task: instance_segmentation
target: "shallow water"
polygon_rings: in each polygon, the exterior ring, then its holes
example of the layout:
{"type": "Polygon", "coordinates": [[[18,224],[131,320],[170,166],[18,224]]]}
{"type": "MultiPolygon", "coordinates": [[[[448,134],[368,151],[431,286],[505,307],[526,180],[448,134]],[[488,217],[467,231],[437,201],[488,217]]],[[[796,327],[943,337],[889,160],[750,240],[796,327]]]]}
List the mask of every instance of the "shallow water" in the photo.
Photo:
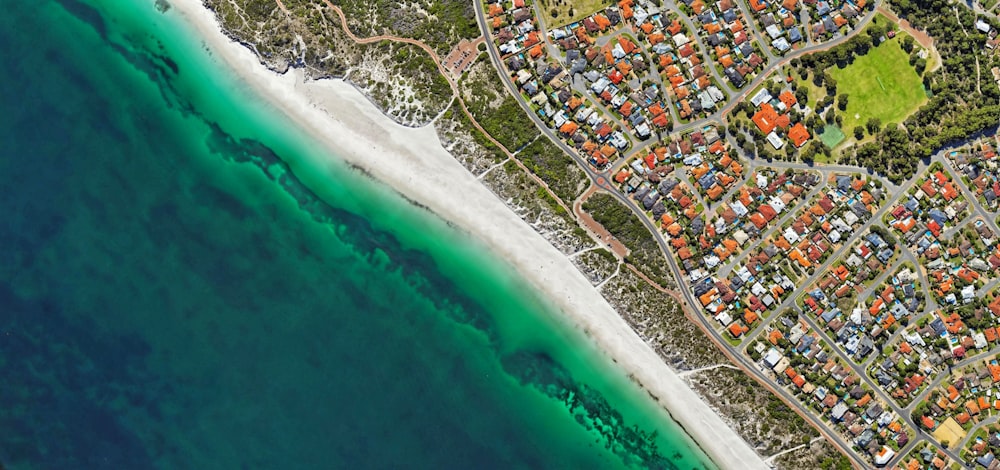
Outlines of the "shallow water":
{"type": "Polygon", "coordinates": [[[693,442],[577,332],[556,323],[550,309],[528,292],[512,271],[434,217],[345,166],[315,164],[318,148],[228,74],[170,12],[158,14],[151,1],[48,0],[10,3],[0,18],[0,52],[7,69],[0,79],[0,185],[5,223],[0,228],[0,461],[9,468],[517,468],[713,468],[693,442]]]}

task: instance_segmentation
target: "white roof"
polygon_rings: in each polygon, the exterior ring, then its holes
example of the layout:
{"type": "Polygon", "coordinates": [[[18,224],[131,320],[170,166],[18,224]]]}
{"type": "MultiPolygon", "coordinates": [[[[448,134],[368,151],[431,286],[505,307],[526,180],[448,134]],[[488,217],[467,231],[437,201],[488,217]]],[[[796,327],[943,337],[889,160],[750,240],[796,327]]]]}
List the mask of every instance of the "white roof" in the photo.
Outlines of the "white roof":
{"type": "Polygon", "coordinates": [[[798,242],[799,238],[798,234],[790,227],[789,227],[784,231],[783,236],[789,244],[794,244],[798,242]]]}
{"type": "Polygon", "coordinates": [[[775,39],[782,35],[782,31],[776,24],[772,24],[766,28],[766,31],[771,38],[771,39],[775,39]]]}
{"type": "Polygon", "coordinates": [[[620,43],[617,43],[612,50],[612,56],[619,59],[625,57],[626,53],[620,43]]]}
{"type": "Polygon", "coordinates": [[[774,367],[780,360],[784,356],[777,349],[772,347],[768,352],[764,355],[763,360],[765,364],[768,368],[774,367]]]}
{"type": "Polygon", "coordinates": [[[739,201],[735,201],[729,206],[737,215],[741,217],[747,214],[749,212],[744,205],[739,201]]]}
{"type": "Polygon", "coordinates": [[[713,255],[704,258],[705,265],[709,268],[713,268],[719,264],[720,260],[717,256],[713,255]]]}
{"type": "Polygon", "coordinates": [[[781,199],[774,195],[769,198],[769,203],[775,211],[779,214],[784,211],[786,207],[784,203],[781,199]]]}
{"type": "Polygon", "coordinates": [[[771,100],[772,96],[766,88],[762,89],[756,94],[751,98],[751,102],[755,107],[759,107],[762,104],[771,100]]]}
{"type": "Polygon", "coordinates": [[[733,233],[733,238],[738,244],[743,245],[749,238],[748,234],[741,229],[740,229],[733,233]]]}
{"type": "Polygon", "coordinates": [[[879,466],[883,466],[887,464],[895,456],[895,452],[891,449],[885,446],[883,446],[881,451],[875,454],[874,463],[879,466]]]}
{"type": "Polygon", "coordinates": [[[767,135],[767,140],[776,150],[781,148],[784,144],[784,141],[773,131],[767,135]]]}

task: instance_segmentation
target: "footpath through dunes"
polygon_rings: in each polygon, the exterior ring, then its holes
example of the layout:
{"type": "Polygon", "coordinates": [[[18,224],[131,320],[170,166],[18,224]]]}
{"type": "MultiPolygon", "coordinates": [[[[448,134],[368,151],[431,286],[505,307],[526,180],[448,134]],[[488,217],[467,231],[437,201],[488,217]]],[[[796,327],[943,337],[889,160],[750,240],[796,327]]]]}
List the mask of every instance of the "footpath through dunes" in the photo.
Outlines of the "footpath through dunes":
{"type": "MultiPolygon", "coordinates": [[[[564,201],[550,188],[548,184],[527,168],[519,159],[515,158],[515,154],[483,128],[469,110],[453,76],[446,68],[442,60],[434,50],[423,42],[410,38],[388,35],[381,35],[364,38],[359,38],[349,29],[346,17],[341,9],[327,0],[322,1],[338,15],[342,29],[349,37],[353,41],[360,44],[369,44],[386,40],[405,43],[418,47],[426,53],[433,60],[441,75],[447,80],[452,91],[452,98],[457,100],[463,112],[476,130],[492,144],[498,148],[523,171],[538,184],[568,213],[573,213],[564,201]]],[[[289,13],[280,0],[275,0],[286,15],[289,13]]]]}
{"type": "MultiPolygon", "coordinates": [[[[294,72],[279,77],[263,68],[250,51],[231,41],[222,34],[213,16],[195,0],[175,0],[184,18],[208,43],[218,59],[332,153],[357,166],[486,243],[493,255],[514,265],[521,276],[544,293],[561,311],[563,319],[589,335],[607,362],[616,361],[618,372],[632,377],[649,391],[711,456],[715,463],[724,468],[766,468],[759,456],[680,380],[674,372],[639,338],[570,262],[483,186],[442,148],[432,128],[405,129],[387,118],[351,87],[341,81],[303,82],[294,72]],[[336,112],[332,115],[324,114],[311,99],[336,112]]],[[[313,166],[322,167],[323,161],[314,161],[313,166]]]]}

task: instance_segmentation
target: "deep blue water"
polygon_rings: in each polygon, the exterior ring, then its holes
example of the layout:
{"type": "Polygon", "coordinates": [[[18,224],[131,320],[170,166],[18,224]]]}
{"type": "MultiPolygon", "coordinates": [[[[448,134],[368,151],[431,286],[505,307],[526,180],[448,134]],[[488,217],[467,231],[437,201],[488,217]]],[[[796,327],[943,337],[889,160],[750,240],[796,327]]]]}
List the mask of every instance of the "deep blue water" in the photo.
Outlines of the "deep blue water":
{"type": "Polygon", "coordinates": [[[573,330],[562,327],[513,272],[435,218],[345,166],[310,167],[308,139],[237,85],[172,15],[156,13],[152,1],[46,0],[8,3],[0,20],[0,54],[6,69],[0,80],[0,214],[0,414],[0,461],[9,468],[617,468],[712,468],[688,437],[573,330]]]}

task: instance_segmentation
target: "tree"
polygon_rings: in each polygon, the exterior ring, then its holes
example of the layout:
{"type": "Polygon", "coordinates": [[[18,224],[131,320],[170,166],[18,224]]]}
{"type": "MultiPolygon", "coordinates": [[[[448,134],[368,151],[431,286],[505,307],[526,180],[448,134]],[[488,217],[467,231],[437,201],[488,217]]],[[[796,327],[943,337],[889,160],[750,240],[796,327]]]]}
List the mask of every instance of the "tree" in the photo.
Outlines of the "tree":
{"type": "Polygon", "coordinates": [[[827,89],[832,88],[835,90],[837,86],[837,83],[835,79],[828,73],[824,73],[824,84],[825,82],[827,89]]]}
{"type": "Polygon", "coordinates": [[[782,89],[782,85],[779,83],[773,83],[773,82],[768,86],[768,90],[771,95],[776,96],[780,93],[782,89]]]}
{"type": "Polygon", "coordinates": [[[846,94],[840,94],[837,98],[837,105],[838,109],[842,111],[846,111],[848,104],[849,95],[845,93],[846,94]]]}
{"type": "Polygon", "coordinates": [[[796,152],[797,149],[792,145],[785,145],[785,149],[786,161],[794,161],[796,152]]]}
{"type": "Polygon", "coordinates": [[[796,98],[799,103],[807,103],[809,96],[807,87],[802,86],[796,89],[794,93],[796,98]]]}
{"type": "Polygon", "coordinates": [[[818,129],[823,125],[822,121],[819,116],[814,112],[807,120],[807,126],[814,129],[818,129]]]}
{"type": "Polygon", "coordinates": [[[913,51],[914,47],[914,39],[908,35],[903,38],[901,45],[902,49],[908,54],[913,51]]]}
{"type": "Polygon", "coordinates": [[[885,27],[881,25],[877,24],[873,21],[868,28],[868,35],[870,36],[872,44],[876,46],[879,44],[879,40],[885,33],[885,27]]]}
{"type": "Polygon", "coordinates": [[[864,128],[861,126],[855,126],[853,130],[853,132],[855,139],[861,141],[864,137],[864,128]]]}
{"type": "Polygon", "coordinates": [[[873,117],[869,118],[865,125],[866,129],[868,133],[873,135],[878,133],[881,129],[881,122],[879,118],[873,117]]]}

